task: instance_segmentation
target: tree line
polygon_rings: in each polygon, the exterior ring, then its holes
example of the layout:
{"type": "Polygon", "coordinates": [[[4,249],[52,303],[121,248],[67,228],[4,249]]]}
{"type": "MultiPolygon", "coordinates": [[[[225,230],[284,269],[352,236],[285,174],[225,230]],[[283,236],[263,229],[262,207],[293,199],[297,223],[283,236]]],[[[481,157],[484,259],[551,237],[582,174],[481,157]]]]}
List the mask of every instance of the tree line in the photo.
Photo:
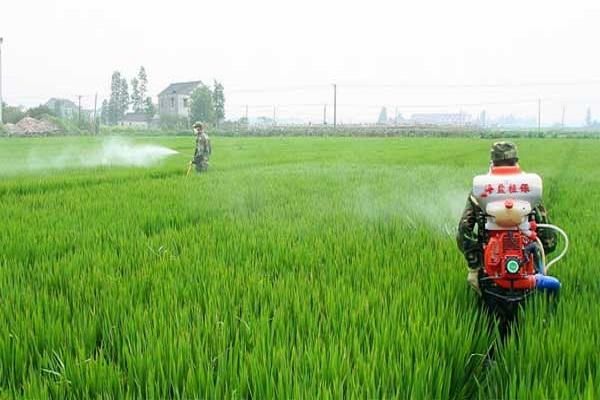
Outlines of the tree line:
{"type": "Polygon", "coordinates": [[[144,114],[149,121],[156,112],[156,107],[152,101],[152,97],[147,95],[148,78],[145,68],[141,66],[136,77],[130,81],[131,87],[131,94],[129,84],[126,78],[118,71],[113,71],[111,79],[111,93],[108,100],[105,99],[102,104],[100,117],[104,124],[115,125],[119,123],[127,113],[131,110],[136,113],[144,114]]]}
{"type": "Polygon", "coordinates": [[[45,105],[41,105],[24,110],[20,107],[11,106],[4,102],[3,103],[2,110],[2,114],[4,123],[10,123],[15,124],[22,119],[26,117],[30,117],[40,119],[45,116],[59,117],[59,113],[56,112],[45,105]]]}
{"type": "Polygon", "coordinates": [[[193,91],[190,97],[190,121],[200,121],[218,126],[225,119],[225,105],[224,86],[215,79],[212,89],[208,86],[204,84],[201,85],[193,91]]]}
{"type": "MultiPolygon", "coordinates": [[[[113,72],[111,78],[111,91],[109,99],[104,100],[101,107],[100,117],[103,124],[108,125],[117,125],[129,111],[145,115],[149,122],[157,112],[151,96],[147,95],[148,79],[145,68],[141,66],[137,75],[130,82],[118,71],[113,72]]],[[[161,116],[160,123],[162,127],[187,127],[193,120],[218,125],[225,119],[225,100],[223,84],[215,80],[211,89],[208,85],[202,84],[191,93],[189,101],[189,118],[173,116],[161,116]]]]}

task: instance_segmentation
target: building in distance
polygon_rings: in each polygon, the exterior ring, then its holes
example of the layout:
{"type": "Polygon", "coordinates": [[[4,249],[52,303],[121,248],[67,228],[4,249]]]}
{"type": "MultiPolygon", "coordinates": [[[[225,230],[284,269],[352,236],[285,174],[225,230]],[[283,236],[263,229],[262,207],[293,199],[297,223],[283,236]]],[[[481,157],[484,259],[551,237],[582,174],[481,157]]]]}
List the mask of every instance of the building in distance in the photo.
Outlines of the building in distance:
{"type": "Polygon", "coordinates": [[[48,109],[53,112],[58,116],[62,118],[71,118],[77,114],[78,110],[78,106],[72,101],[67,99],[55,98],[51,98],[44,104],[48,109]]]}
{"type": "Polygon", "coordinates": [[[191,102],[190,98],[193,91],[204,83],[201,81],[191,81],[185,82],[172,83],[165,89],[158,94],[158,112],[160,116],[185,117],[186,119],[189,115],[190,103],[191,102]]]}

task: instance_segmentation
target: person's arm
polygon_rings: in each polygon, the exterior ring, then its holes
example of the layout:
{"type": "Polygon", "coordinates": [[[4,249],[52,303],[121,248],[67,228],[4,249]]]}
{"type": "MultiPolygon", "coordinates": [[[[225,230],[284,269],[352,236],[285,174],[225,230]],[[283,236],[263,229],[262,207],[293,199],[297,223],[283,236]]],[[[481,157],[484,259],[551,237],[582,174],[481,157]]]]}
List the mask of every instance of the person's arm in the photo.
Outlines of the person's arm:
{"type": "Polygon", "coordinates": [[[195,145],[194,159],[198,154],[198,150],[199,138],[197,135],[195,145]]]}
{"type": "Polygon", "coordinates": [[[463,253],[468,264],[467,283],[474,289],[478,295],[482,295],[479,285],[479,272],[482,265],[483,254],[483,250],[482,246],[477,239],[477,235],[475,229],[477,227],[477,219],[479,208],[475,199],[471,196],[469,196],[459,224],[457,235],[457,244],[462,253],[463,253]]]}
{"type": "Polygon", "coordinates": [[[480,268],[482,260],[483,250],[482,245],[479,243],[475,229],[477,225],[477,216],[479,208],[472,196],[469,196],[460,221],[456,238],[458,247],[464,255],[470,269],[480,268]]]}
{"type": "MultiPolygon", "coordinates": [[[[538,228],[537,230],[538,236],[543,246],[545,254],[550,254],[556,249],[557,243],[557,234],[554,230],[546,228],[538,228]]],[[[547,214],[547,211],[541,201],[538,206],[533,209],[534,216],[536,223],[541,224],[552,224],[547,214]]]]}

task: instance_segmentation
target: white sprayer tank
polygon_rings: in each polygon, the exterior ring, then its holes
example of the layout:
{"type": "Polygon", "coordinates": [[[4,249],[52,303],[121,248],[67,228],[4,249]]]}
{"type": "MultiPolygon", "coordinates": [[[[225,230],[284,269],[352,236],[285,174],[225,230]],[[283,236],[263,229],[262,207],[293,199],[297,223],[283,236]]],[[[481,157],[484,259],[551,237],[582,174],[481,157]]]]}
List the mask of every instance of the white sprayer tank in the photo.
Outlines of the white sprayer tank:
{"type": "Polygon", "coordinates": [[[513,230],[517,229],[525,232],[529,231],[529,223],[527,217],[531,210],[539,204],[542,198],[542,180],[540,176],[534,173],[525,173],[517,166],[507,166],[505,167],[491,167],[488,174],[475,176],[473,180],[473,186],[472,195],[487,216],[486,230],[513,230]]]}

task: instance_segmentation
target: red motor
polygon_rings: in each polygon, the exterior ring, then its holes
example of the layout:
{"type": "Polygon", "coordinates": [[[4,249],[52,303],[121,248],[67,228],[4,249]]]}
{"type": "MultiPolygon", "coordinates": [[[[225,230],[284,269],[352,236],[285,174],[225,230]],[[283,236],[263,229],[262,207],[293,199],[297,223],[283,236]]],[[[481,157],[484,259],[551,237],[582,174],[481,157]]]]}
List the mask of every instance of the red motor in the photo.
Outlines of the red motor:
{"type": "Polygon", "coordinates": [[[499,286],[506,289],[523,290],[532,289],[536,287],[535,268],[534,258],[532,254],[528,254],[527,247],[533,243],[527,236],[516,230],[499,230],[497,231],[488,231],[489,239],[484,251],[485,269],[486,274],[499,286]]]}

